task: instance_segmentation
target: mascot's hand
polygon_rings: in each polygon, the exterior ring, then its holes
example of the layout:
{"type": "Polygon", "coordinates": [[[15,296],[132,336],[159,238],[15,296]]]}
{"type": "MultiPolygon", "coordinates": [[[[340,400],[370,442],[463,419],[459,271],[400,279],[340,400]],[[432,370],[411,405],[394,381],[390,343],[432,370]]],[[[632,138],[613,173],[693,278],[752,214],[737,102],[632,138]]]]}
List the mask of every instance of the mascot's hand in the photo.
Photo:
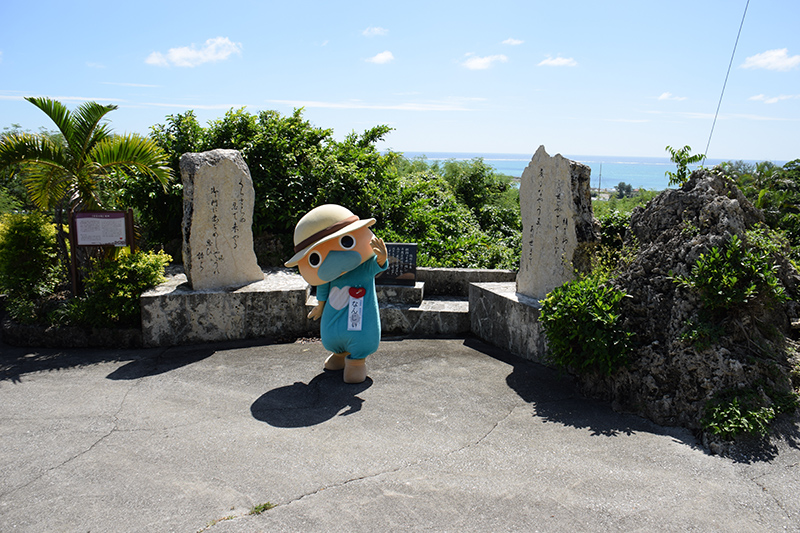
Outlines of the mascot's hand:
{"type": "Polygon", "coordinates": [[[385,264],[387,259],[388,254],[386,245],[382,239],[375,236],[373,236],[370,242],[373,251],[376,255],[377,261],[382,268],[385,264]]]}
{"type": "Polygon", "coordinates": [[[315,320],[319,320],[322,315],[323,310],[325,301],[321,301],[307,314],[308,318],[315,320]]]}

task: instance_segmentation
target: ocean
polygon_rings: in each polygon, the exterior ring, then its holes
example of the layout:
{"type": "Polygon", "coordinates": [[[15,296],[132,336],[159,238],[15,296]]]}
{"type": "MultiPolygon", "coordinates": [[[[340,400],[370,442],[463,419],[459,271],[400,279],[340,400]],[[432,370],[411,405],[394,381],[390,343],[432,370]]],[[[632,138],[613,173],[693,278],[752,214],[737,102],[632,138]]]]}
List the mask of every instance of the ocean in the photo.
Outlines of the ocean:
{"type": "MultiPolygon", "coordinates": [[[[591,167],[591,187],[596,188],[612,189],[622,181],[636,189],[663,190],[667,188],[669,179],[666,175],[667,171],[676,172],[677,166],[666,157],[584,156],[564,154],[564,157],[586,164],[591,167]]],[[[404,152],[404,156],[410,159],[423,156],[431,161],[452,159],[459,160],[469,160],[480,157],[499,173],[519,178],[534,154],[436,152],[404,152]]],[[[727,160],[706,159],[705,167],[712,167],[727,160]]],[[[700,165],[691,165],[690,169],[695,169],[700,165]]],[[[757,161],[745,161],[752,164],[757,161]]],[[[781,165],[786,162],[774,162],[781,165]]]]}

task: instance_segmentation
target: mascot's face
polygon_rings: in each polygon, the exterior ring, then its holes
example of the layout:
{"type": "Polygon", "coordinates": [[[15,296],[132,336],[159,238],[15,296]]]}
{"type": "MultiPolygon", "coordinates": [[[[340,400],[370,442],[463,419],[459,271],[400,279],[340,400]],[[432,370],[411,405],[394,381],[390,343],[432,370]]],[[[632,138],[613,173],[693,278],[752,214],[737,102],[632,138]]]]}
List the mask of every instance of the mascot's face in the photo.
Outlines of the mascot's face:
{"type": "Polygon", "coordinates": [[[363,227],[314,246],[297,264],[302,277],[314,287],[329,282],[354,269],[374,255],[370,242],[373,237],[371,230],[367,227],[363,227]]]}

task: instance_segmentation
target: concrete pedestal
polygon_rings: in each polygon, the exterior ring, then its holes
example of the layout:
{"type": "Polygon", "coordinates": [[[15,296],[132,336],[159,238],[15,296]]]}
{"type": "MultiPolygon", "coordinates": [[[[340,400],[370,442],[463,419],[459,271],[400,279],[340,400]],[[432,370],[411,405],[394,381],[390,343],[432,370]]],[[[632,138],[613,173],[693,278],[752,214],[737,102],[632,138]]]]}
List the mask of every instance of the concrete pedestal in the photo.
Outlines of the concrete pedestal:
{"type": "Polygon", "coordinates": [[[545,363],[546,343],[544,332],[539,320],[541,306],[538,300],[517,293],[515,282],[502,282],[500,283],[471,283],[469,293],[470,324],[472,333],[486,342],[507,350],[523,358],[536,362],[545,363]]]}
{"type": "Polygon", "coordinates": [[[310,286],[300,277],[287,272],[266,273],[263,281],[252,283],[236,289],[213,289],[198,291],[192,290],[183,273],[141,296],[143,342],[145,346],[179,345],[192,343],[265,337],[280,337],[305,336],[316,327],[307,319],[305,303],[308,299],[310,286]]]}
{"type": "MultiPolygon", "coordinates": [[[[307,319],[307,314],[317,303],[310,287],[299,274],[291,271],[278,270],[265,273],[264,280],[234,289],[225,289],[193,291],[183,274],[178,274],[169,281],[141,295],[143,344],[150,347],[264,337],[287,338],[319,335],[319,322],[307,319]]],[[[469,334],[470,329],[468,301],[464,298],[439,296],[423,299],[425,283],[417,282],[414,287],[383,285],[376,286],[380,309],[383,335],[444,336],[469,334]]]]}

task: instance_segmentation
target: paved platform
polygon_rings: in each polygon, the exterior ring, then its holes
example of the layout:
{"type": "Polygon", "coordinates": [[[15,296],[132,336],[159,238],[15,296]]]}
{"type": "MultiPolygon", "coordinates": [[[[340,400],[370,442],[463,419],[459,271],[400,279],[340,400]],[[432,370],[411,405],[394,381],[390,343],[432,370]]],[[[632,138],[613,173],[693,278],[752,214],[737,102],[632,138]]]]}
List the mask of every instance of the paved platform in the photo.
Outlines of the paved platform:
{"type": "Polygon", "coordinates": [[[788,436],[761,458],[742,462],[706,454],[688,431],[657,426],[638,417],[613,412],[607,404],[582,398],[564,375],[469,339],[387,339],[368,361],[369,380],[359,385],[342,384],[341,373],[321,371],[325,351],[318,342],[283,344],[237,342],[139,350],[39,350],[0,346],[0,531],[116,532],[441,531],[799,531],[800,519],[800,443],[788,436]],[[247,514],[254,507],[269,502],[276,506],[258,515],[247,514]]]}

